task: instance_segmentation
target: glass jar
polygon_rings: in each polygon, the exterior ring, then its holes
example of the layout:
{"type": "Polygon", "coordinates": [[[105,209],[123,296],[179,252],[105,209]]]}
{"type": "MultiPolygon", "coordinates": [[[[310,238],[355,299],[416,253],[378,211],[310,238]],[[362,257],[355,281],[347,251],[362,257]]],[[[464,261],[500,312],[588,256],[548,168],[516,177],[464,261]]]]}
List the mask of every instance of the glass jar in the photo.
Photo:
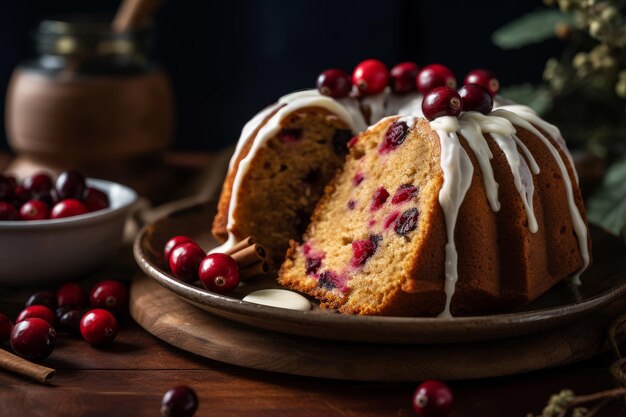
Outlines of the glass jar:
{"type": "Polygon", "coordinates": [[[72,167],[90,172],[90,168],[115,161],[119,162],[165,149],[170,142],[173,128],[173,100],[168,78],[148,57],[150,28],[146,26],[127,32],[117,33],[112,31],[109,22],[84,17],[70,20],[48,20],[41,22],[35,34],[37,58],[19,65],[12,75],[7,94],[6,122],[9,144],[18,155],[32,163],[52,167],[72,167]]]}

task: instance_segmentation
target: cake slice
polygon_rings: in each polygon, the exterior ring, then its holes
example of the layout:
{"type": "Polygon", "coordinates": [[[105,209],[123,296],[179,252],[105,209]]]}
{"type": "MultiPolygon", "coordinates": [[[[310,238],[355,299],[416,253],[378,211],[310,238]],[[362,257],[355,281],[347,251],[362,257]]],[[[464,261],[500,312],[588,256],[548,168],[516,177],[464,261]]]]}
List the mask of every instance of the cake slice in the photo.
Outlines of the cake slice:
{"type": "Polygon", "coordinates": [[[278,279],[283,286],[312,295],[320,300],[322,306],[350,314],[415,316],[419,315],[444,316],[516,307],[530,301],[569,275],[582,271],[590,262],[588,233],[582,200],[568,153],[556,131],[525,108],[510,105],[486,116],[468,111],[459,118],[442,117],[432,122],[412,117],[387,117],[358,136],[341,171],[326,189],[301,242],[292,240],[278,279]]]}
{"type": "Polygon", "coordinates": [[[262,243],[268,251],[269,258],[276,268],[282,262],[289,240],[300,237],[308,224],[310,216],[326,185],[334,176],[336,171],[343,163],[347,150],[347,143],[353,135],[350,117],[338,103],[332,99],[317,95],[306,99],[280,102],[261,113],[244,129],[222,190],[218,205],[218,213],[214,219],[212,231],[216,238],[227,243],[214,251],[221,251],[248,236],[252,236],[262,243]]]}

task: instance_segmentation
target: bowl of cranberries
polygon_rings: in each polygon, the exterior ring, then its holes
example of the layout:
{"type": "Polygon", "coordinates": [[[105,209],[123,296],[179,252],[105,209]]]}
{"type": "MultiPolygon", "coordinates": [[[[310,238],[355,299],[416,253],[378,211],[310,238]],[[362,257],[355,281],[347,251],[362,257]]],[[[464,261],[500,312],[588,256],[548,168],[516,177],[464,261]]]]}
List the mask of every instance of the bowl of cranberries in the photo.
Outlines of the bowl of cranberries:
{"type": "Polygon", "coordinates": [[[32,284],[65,280],[71,277],[77,277],[98,267],[116,254],[121,244],[126,219],[137,197],[133,190],[123,185],[103,180],[86,178],[77,171],[64,171],[55,177],[45,173],[39,173],[26,178],[20,182],[10,176],[0,174],[0,266],[0,285],[27,286],[32,284]]]}

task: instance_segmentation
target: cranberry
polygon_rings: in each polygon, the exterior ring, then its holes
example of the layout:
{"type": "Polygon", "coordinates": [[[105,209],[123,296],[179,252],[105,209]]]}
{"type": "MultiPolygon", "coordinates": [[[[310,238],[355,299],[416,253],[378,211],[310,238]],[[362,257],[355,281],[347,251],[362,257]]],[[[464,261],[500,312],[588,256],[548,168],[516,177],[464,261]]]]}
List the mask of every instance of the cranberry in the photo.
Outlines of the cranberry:
{"type": "Polygon", "coordinates": [[[381,208],[387,200],[390,194],[388,192],[384,187],[379,187],[374,193],[373,197],[372,198],[372,202],[370,208],[371,211],[375,211],[381,208]]]}
{"type": "Polygon", "coordinates": [[[401,184],[398,188],[395,194],[392,199],[392,204],[399,204],[405,202],[405,201],[414,198],[417,193],[417,188],[411,184],[401,184]]]}
{"type": "Polygon", "coordinates": [[[48,357],[52,352],[54,348],[56,339],[56,333],[53,327],[49,323],[42,319],[33,317],[24,320],[14,326],[10,338],[10,342],[13,349],[17,354],[29,360],[37,361],[48,357]]]}
{"type": "Polygon", "coordinates": [[[425,94],[438,87],[446,87],[454,89],[457,85],[455,77],[451,70],[440,64],[432,64],[422,68],[422,70],[418,73],[416,81],[416,86],[420,93],[425,94]]]}
{"type": "Polygon", "coordinates": [[[73,309],[66,312],[58,319],[58,327],[60,331],[64,332],[69,334],[76,335],[80,334],[80,324],[83,314],[80,310],[73,309]]]}
{"type": "Polygon", "coordinates": [[[21,311],[16,320],[16,324],[29,318],[38,318],[44,320],[52,326],[54,326],[56,322],[56,317],[54,312],[49,308],[45,306],[39,305],[32,305],[34,306],[27,307],[21,311]]]}
{"type": "Polygon", "coordinates": [[[48,205],[42,201],[36,200],[30,200],[21,206],[19,213],[22,220],[44,220],[49,218],[50,211],[48,205]]]}
{"type": "Polygon", "coordinates": [[[22,185],[25,191],[31,196],[43,193],[49,192],[54,186],[52,178],[48,175],[44,173],[39,173],[26,178],[23,182],[22,185]]]}
{"type": "Polygon", "coordinates": [[[472,84],[476,84],[480,85],[484,88],[490,93],[492,97],[496,95],[500,88],[500,84],[494,73],[488,70],[484,69],[474,69],[467,74],[464,80],[464,85],[472,84]]]}
{"type": "Polygon", "coordinates": [[[397,93],[406,93],[415,89],[416,87],[416,78],[420,68],[413,62],[402,62],[393,67],[390,72],[390,79],[392,90],[397,93]]]}
{"type": "Polygon", "coordinates": [[[332,142],[335,153],[339,155],[343,155],[347,152],[348,146],[349,141],[353,138],[354,134],[351,129],[337,129],[333,135],[332,142]]]}
{"type": "Polygon", "coordinates": [[[92,307],[106,309],[119,316],[120,316],[127,311],[128,297],[128,291],[126,285],[116,280],[106,280],[98,283],[93,287],[90,296],[90,303],[92,307]]]}
{"type": "Polygon", "coordinates": [[[196,243],[185,243],[184,244],[177,246],[171,253],[169,260],[169,267],[175,277],[185,282],[192,282],[198,279],[198,269],[206,254],[196,243]]]}
{"type": "Polygon", "coordinates": [[[446,116],[458,116],[462,109],[462,102],[459,93],[454,89],[446,87],[438,87],[425,94],[422,104],[422,111],[425,117],[429,120],[433,120],[439,117],[446,116]]]}
{"type": "Polygon", "coordinates": [[[398,211],[394,211],[396,212],[391,213],[385,220],[383,225],[385,229],[389,228],[396,220],[400,214],[398,211]]]}
{"type": "Polygon", "coordinates": [[[50,214],[50,219],[56,219],[70,217],[88,213],[88,210],[83,203],[78,200],[74,199],[66,199],[61,201],[54,205],[50,214]]]}
{"type": "Polygon", "coordinates": [[[86,341],[94,345],[99,345],[111,342],[116,337],[118,325],[116,319],[109,311],[102,309],[93,309],[85,314],[80,321],[80,333],[86,341]]]}
{"type": "Polygon", "coordinates": [[[5,315],[0,313],[0,344],[4,343],[10,339],[11,329],[12,331],[13,326],[11,322],[5,315]]]}
{"type": "Polygon", "coordinates": [[[83,175],[76,171],[71,170],[61,172],[57,178],[55,186],[59,200],[74,199],[80,199],[83,197],[86,187],[85,179],[83,175]]]}
{"type": "Polygon", "coordinates": [[[348,209],[350,210],[354,210],[356,206],[356,201],[354,200],[349,200],[347,204],[348,209]]]}
{"type": "Polygon", "coordinates": [[[379,235],[374,235],[365,240],[356,240],[352,242],[353,257],[351,261],[352,266],[357,267],[362,266],[366,263],[368,259],[372,257],[378,248],[380,241],[382,241],[382,237],[379,235]]]}
{"type": "Polygon", "coordinates": [[[352,84],[350,76],[342,70],[332,68],[324,71],[317,77],[317,89],[321,94],[335,98],[343,98],[349,95],[352,88],[352,84]]]}
{"type": "Polygon", "coordinates": [[[329,271],[325,271],[320,274],[319,280],[317,285],[328,290],[332,290],[340,285],[339,276],[335,272],[329,271]]]}
{"type": "Polygon", "coordinates": [[[174,236],[165,243],[164,250],[164,259],[168,262],[172,251],[177,247],[185,243],[196,243],[190,237],[184,236],[174,236]]]}
{"type": "Polygon", "coordinates": [[[10,178],[0,174],[0,200],[7,201],[12,200],[15,196],[15,189],[16,187],[13,182],[10,178]]]}
{"type": "Polygon", "coordinates": [[[389,73],[384,63],[375,59],[368,59],[358,64],[355,68],[352,75],[352,81],[363,95],[374,95],[382,92],[388,84],[389,77],[389,73]]]}
{"type": "Polygon", "coordinates": [[[101,210],[109,207],[110,203],[107,194],[100,190],[88,186],[83,197],[83,201],[85,205],[90,212],[101,210]]]}
{"type": "Polygon", "coordinates": [[[177,386],[168,390],[162,398],[160,412],[163,417],[192,417],[195,413],[198,407],[198,399],[194,390],[186,386],[177,386]]]}
{"type": "Polygon", "coordinates": [[[417,222],[419,215],[417,208],[412,208],[405,211],[397,218],[394,229],[398,235],[404,236],[415,229],[417,226],[417,222]]]}
{"type": "Polygon", "coordinates": [[[60,306],[70,305],[77,308],[83,308],[86,304],[86,295],[81,287],[74,283],[68,283],[63,285],[56,291],[57,297],[57,304],[60,306]]]}
{"type": "Polygon", "coordinates": [[[15,221],[21,219],[18,211],[13,205],[9,203],[4,201],[0,201],[0,220],[15,221]]]}
{"type": "Polygon", "coordinates": [[[407,137],[409,132],[409,128],[407,124],[403,121],[394,121],[389,127],[386,133],[383,141],[379,149],[379,153],[386,153],[397,148],[405,141],[407,137]]]}
{"type": "Polygon", "coordinates": [[[305,263],[305,270],[307,275],[312,275],[317,273],[322,263],[323,258],[315,257],[307,257],[305,263]]]}
{"type": "Polygon", "coordinates": [[[70,311],[75,309],[75,307],[71,305],[63,305],[56,308],[55,313],[55,317],[56,315],[57,322],[59,322],[60,318],[66,313],[70,311]]]}
{"type": "Polygon", "coordinates": [[[42,305],[47,307],[52,310],[56,309],[57,305],[57,298],[56,294],[50,291],[40,291],[31,295],[25,303],[25,307],[29,307],[35,305],[42,305]]]}
{"type": "Polygon", "coordinates": [[[347,145],[349,148],[355,146],[358,141],[358,136],[354,136],[348,141],[347,145]]]}
{"type": "Polygon", "coordinates": [[[297,141],[301,139],[302,135],[302,129],[296,128],[285,128],[280,131],[278,135],[281,140],[285,143],[292,143],[297,141]]]}
{"type": "Polygon", "coordinates": [[[453,397],[450,388],[445,384],[439,381],[433,380],[428,380],[418,386],[413,396],[413,407],[415,412],[421,417],[443,417],[448,415],[453,405],[453,397]]]}
{"type": "Polygon", "coordinates": [[[29,197],[32,200],[36,200],[44,202],[48,207],[53,207],[59,201],[55,191],[53,188],[52,190],[46,191],[39,193],[34,194],[29,197]]]}
{"type": "Polygon", "coordinates": [[[364,179],[364,174],[361,172],[359,172],[355,174],[352,180],[354,186],[357,186],[361,184],[364,179]]]}
{"type": "Polygon", "coordinates": [[[221,294],[225,294],[234,290],[239,285],[239,268],[236,262],[231,256],[221,253],[214,253],[206,256],[201,262],[198,273],[200,280],[205,288],[211,291],[221,294]]]}
{"type": "Polygon", "coordinates": [[[467,84],[460,88],[458,92],[461,98],[463,111],[475,111],[484,114],[490,113],[493,107],[493,99],[489,92],[483,86],[476,84],[467,84]]]}
{"type": "Polygon", "coordinates": [[[30,199],[30,194],[25,190],[23,186],[19,185],[15,187],[14,205],[18,207],[22,205],[27,201],[30,199]]]}

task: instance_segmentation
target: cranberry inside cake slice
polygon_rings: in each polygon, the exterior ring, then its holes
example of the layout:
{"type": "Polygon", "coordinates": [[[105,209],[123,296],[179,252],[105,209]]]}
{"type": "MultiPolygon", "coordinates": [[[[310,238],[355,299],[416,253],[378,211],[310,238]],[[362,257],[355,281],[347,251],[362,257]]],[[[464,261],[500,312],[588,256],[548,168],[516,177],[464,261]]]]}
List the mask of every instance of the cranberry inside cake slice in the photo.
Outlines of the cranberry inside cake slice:
{"type": "Polygon", "coordinates": [[[418,250],[427,235],[435,233],[443,237],[444,230],[436,230],[439,223],[432,221],[433,216],[440,216],[440,210],[437,197],[441,184],[441,174],[439,148],[427,122],[413,118],[390,117],[383,120],[352,141],[349,156],[343,170],[333,181],[316,209],[302,244],[293,242],[279,274],[279,281],[282,285],[317,297],[324,307],[335,308],[344,313],[409,315],[421,311],[435,311],[443,306],[441,271],[415,271],[415,264],[434,265],[434,262],[417,262],[416,257],[432,256],[443,263],[442,253],[426,254],[418,250]],[[411,296],[418,276],[432,277],[419,284],[424,299],[417,305],[415,296],[411,296]]]}

